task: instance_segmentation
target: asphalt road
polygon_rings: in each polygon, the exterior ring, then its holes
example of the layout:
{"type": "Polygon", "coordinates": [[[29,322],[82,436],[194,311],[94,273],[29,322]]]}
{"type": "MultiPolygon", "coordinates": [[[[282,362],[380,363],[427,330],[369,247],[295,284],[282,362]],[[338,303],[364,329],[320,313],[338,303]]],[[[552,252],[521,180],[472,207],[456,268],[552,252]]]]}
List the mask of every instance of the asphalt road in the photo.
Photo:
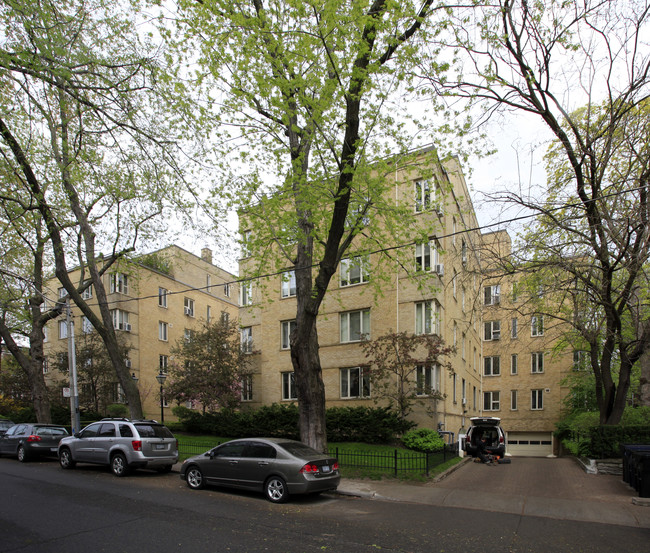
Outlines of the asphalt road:
{"type": "Polygon", "coordinates": [[[62,471],[54,460],[24,464],[3,457],[0,461],[0,552],[51,553],[126,552],[130,553],[203,552],[252,552],[309,553],[313,552],[360,553],[373,551],[466,553],[496,551],[523,552],[647,552],[650,542],[650,530],[455,508],[368,500],[334,495],[298,498],[285,505],[272,505],[260,495],[215,489],[190,491],[175,473],[164,475],[141,470],[125,478],[117,478],[101,467],[79,466],[74,471],[62,471]]]}

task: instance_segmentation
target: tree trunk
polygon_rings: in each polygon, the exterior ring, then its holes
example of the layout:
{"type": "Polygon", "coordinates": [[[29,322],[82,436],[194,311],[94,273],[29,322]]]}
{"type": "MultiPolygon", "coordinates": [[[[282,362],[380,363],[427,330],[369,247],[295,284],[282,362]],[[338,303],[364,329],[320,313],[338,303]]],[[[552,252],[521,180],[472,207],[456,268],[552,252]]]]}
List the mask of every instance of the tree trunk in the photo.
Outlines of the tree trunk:
{"type": "Polygon", "coordinates": [[[650,406],[650,349],[646,349],[639,360],[641,370],[639,390],[639,404],[642,406],[650,406]]]}

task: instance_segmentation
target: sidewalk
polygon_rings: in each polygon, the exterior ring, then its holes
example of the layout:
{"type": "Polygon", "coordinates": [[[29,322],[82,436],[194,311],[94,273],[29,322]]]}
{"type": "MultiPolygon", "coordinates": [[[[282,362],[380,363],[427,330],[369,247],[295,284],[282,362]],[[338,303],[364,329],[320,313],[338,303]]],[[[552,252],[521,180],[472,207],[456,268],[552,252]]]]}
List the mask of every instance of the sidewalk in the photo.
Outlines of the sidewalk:
{"type": "Polygon", "coordinates": [[[519,458],[512,458],[512,463],[492,466],[472,462],[468,457],[439,480],[422,484],[390,480],[375,481],[371,480],[342,479],[338,492],[342,494],[378,500],[409,502],[447,507],[455,507],[532,516],[646,528],[650,528],[650,501],[642,498],[618,476],[588,474],[571,458],[519,458]]]}

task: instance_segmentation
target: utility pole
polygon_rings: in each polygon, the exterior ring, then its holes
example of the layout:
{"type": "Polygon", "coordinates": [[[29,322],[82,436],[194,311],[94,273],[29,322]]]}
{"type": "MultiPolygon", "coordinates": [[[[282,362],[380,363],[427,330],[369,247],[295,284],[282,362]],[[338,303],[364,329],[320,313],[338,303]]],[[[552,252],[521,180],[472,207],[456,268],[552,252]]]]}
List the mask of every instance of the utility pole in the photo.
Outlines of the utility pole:
{"type": "Polygon", "coordinates": [[[66,315],[68,339],[68,358],[70,378],[71,393],[70,398],[71,420],[72,434],[80,431],[80,419],[79,402],[77,381],[76,360],[74,333],[74,324],[71,312],[70,302],[69,297],[66,303],[66,315]]]}

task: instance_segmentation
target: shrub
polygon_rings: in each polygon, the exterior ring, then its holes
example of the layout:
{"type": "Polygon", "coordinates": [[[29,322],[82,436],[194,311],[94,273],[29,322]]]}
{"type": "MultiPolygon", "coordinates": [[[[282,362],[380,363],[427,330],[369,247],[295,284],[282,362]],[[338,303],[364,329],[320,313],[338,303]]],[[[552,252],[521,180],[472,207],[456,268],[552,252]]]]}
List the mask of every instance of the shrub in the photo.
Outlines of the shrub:
{"type": "Polygon", "coordinates": [[[107,406],[107,416],[112,418],[129,417],[129,410],[127,406],[123,404],[112,404],[107,406]]]}
{"type": "Polygon", "coordinates": [[[438,432],[432,429],[422,428],[411,430],[404,435],[402,439],[404,446],[410,449],[426,453],[431,453],[440,451],[444,448],[445,442],[438,432]]]}

